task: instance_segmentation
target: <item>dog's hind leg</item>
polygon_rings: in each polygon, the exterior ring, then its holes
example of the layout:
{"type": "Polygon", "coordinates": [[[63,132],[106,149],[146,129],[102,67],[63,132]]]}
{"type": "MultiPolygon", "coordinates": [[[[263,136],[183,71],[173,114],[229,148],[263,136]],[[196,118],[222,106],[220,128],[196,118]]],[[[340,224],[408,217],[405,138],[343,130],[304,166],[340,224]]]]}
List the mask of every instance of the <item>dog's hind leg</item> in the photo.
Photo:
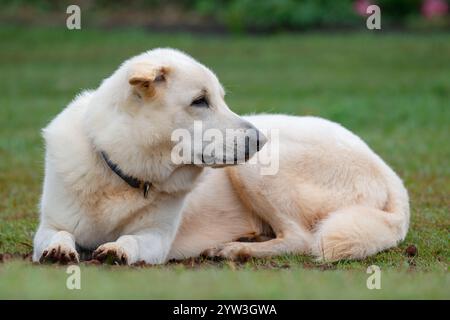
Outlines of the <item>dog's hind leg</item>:
{"type": "Polygon", "coordinates": [[[34,239],[33,261],[44,263],[59,263],[63,264],[72,263],[79,263],[79,256],[76,250],[75,240],[73,235],[66,231],[59,231],[47,226],[41,225],[38,229],[34,239]]]}
{"type": "Polygon", "coordinates": [[[275,256],[287,253],[297,253],[301,254],[305,253],[309,253],[311,243],[313,238],[311,233],[300,226],[295,222],[286,220],[283,216],[284,221],[280,221],[283,226],[272,221],[271,225],[276,235],[276,238],[266,241],[260,242],[238,242],[236,241],[227,243],[208,249],[203,252],[203,255],[209,257],[217,257],[234,260],[244,260],[250,257],[255,257],[259,258],[266,257],[275,256]]]}
{"type": "Polygon", "coordinates": [[[246,179],[241,179],[238,170],[230,169],[228,173],[234,188],[239,195],[241,201],[249,210],[270,227],[275,235],[275,238],[268,241],[247,243],[234,241],[222,244],[206,250],[202,254],[211,257],[218,257],[230,259],[237,259],[248,256],[261,257],[274,256],[287,253],[310,253],[311,245],[313,241],[313,235],[309,229],[303,225],[298,213],[300,209],[296,203],[292,201],[293,197],[290,190],[286,192],[280,192],[276,194],[264,186],[265,183],[273,183],[273,181],[263,181],[270,178],[261,178],[258,174],[247,169],[247,171],[241,175],[245,175],[246,179]],[[254,182],[248,185],[248,180],[252,180],[254,182]]]}

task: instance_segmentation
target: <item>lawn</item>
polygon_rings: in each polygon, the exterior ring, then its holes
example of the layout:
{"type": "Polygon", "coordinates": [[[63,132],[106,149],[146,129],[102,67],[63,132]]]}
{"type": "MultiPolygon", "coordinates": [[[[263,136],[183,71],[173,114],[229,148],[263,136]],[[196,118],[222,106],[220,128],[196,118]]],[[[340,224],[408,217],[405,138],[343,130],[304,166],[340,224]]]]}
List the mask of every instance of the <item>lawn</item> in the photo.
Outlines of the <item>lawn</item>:
{"type": "Polygon", "coordinates": [[[3,27],[0,31],[0,237],[0,253],[8,253],[18,258],[5,260],[0,266],[0,298],[313,298],[450,298],[450,277],[448,273],[450,214],[450,34],[373,34],[369,32],[350,34],[312,34],[261,36],[216,36],[180,34],[155,34],[138,30],[97,30],[31,29],[3,27]],[[157,46],[175,47],[186,51],[216,71],[227,91],[227,102],[237,113],[272,112],[320,116],[339,122],[359,135],[399,173],[410,193],[412,213],[411,226],[406,240],[400,246],[359,262],[351,261],[322,265],[305,256],[290,256],[239,263],[201,261],[190,261],[149,268],[82,266],[82,290],[67,291],[65,268],[37,266],[17,257],[32,251],[32,237],[38,221],[37,207],[43,175],[43,144],[39,131],[83,88],[94,88],[126,58],[157,46]],[[366,269],[374,263],[382,269],[382,290],[366,289],[366,269]],[[411,258],[404,251],[410,245],[415,245],[419,252],[411,258]]]}

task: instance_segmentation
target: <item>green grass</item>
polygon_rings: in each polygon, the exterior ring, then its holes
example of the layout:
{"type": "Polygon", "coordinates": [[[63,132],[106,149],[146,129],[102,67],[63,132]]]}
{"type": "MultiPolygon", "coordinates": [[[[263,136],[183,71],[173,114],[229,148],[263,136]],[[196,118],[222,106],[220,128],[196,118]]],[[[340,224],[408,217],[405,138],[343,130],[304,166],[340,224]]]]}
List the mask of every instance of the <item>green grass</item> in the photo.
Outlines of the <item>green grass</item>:
{"type": "Polygon", "coordinates": [[[45,299],[149,299],[234,299],[238,298],[249,299],[390,299],[394,298],[411,299],[419,299],[428,298],[441,299],[448,296],[449,277],[443,273],[401,273],[389,271],[382,273],[380,290],[368,290],[366,286],[367,273],[351,273],[344,271],[325,272],[317,270],[305,271],[301,268],[274,270],[263,270],[255,271],[247,267],[236,272],[231,269],[205,269],[193,271],[178,267],[168,271],[166,267],[157,267],[149,269],[133,269],[118,267],[81,267],[81,290],[68,290],[66,286],[67,276],[65,268],[59,267],[46,267],[38,266],[31,268],[18,263],[9,263],[1,269],[5,275],[0,282],[0,298],[18,299],[39,297],[45,299]]]}
{"type": "Polygon", "coordinates": [[[137,30],[112,31],[8,28],[2,27],[0,34],[0,252],[19,254],[30,252],[33,234],[38,220],[37,208],[43,175],[43,146],[39,131],[83,88],[94,88],[126,58],[156,46],[170,46],[185,50],[215,70],[227,90],[227,102],[237,113],[270,112],[321,116],[339,122],[359,135],[401,175],[410,193],[412,212],[411,226],[406,241],[398,247],[358,262],[346,261],[324,268],[305,256],[288,256],[264,260],[254,260],[242,265],[201,263],[199,268],[191,268],[183,264],[140,269],[83,267],[82,291],[75,292],[65,289],[65,269],[35,266],[24,262],[10,262],[0,265],[0,298],[98,298],[102,297],[131,298],[305,298],[450,298],[448,267],[449,258],[450,200],[450,34],[411,35],[362,33],[339,35],[312,34],[259,37],[224,37],[160,34],[152,34],[137,30]],[[382,290],[369,290],[365,287],[366,267],[372,264],[380,266],[383,273],[382,290]],[[409,244],[416,244],[419,255],[410,259],[403,253],[409,244]]]}

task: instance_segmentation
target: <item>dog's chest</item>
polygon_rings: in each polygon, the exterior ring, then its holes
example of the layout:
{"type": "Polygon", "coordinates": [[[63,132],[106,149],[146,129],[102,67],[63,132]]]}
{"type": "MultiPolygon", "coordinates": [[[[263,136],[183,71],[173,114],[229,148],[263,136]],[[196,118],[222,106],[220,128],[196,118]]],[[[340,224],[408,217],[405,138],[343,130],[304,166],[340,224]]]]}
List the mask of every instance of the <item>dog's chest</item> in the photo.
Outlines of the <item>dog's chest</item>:
{"type": "Polygon", "coordinates": [[[151,215],[154,207],[162,200],[159,194],[150,192],[146,199],[141,190],[130,188],[114,188],[106,187],[86,198],[81,204],[81,208],[82,214],[79,215],[79,219],[75,228],[74,233],[76,239],[79,245],[87,248],[91,248],[108,241],[115,241],[122,234],[123,230],[130,226],[136,219],[142,219],[142,216],[151,215]]]}
{"type": "Polygon", "coordinates": [[[131,233],[143,228],[161,224],[159,220],[165,219],[169,207],[175,206],[179,199],[184,197],[193,184],[193,182],[201,170],[197,168],[186,167],[175,171],[164,183],[154,184],[145,198],[142,189],[133,188],[123,182],[97,181],[95,190],[88,193],[77,194],[75,200],[79,205],[79,211],[76,215],[77,219],[73,232],[79,245],[88,248],[94,248],[100,244],[115,240],[122,235],[131,233]]]}

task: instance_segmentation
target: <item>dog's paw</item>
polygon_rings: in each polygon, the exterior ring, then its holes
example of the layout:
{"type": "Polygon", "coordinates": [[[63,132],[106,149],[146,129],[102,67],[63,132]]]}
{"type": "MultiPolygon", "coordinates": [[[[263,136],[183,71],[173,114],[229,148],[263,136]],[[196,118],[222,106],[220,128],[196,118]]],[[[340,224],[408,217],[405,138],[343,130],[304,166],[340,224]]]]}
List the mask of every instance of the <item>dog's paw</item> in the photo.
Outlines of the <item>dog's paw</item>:
{"type": "Polygon", "coordinates": [[[244,262],[251,258],[251,251],[245,243],[233,242],[225,244],[207,249],[201,254],[202,256],[216,260],[224,259],[233,260],[244,262]]]}
{"type": "Polygon", "coordinates": [[[127,265],[129,260],[126,252],[120,245],[115,242],[110,242],[102,245],[97,248],[94,252],[92,258],[98,260],[103,263],[115,265],[127,265]]]}
{"type": "Polygon", "coordinates": [[[79,263],[79,256],[76,250],[72,247],[68,245],[64,244],[60,244],[56,243],[51,245],[44,250],[39,260],[40,263],[49,263],[70,264],[74,264],[79,263]]]}

